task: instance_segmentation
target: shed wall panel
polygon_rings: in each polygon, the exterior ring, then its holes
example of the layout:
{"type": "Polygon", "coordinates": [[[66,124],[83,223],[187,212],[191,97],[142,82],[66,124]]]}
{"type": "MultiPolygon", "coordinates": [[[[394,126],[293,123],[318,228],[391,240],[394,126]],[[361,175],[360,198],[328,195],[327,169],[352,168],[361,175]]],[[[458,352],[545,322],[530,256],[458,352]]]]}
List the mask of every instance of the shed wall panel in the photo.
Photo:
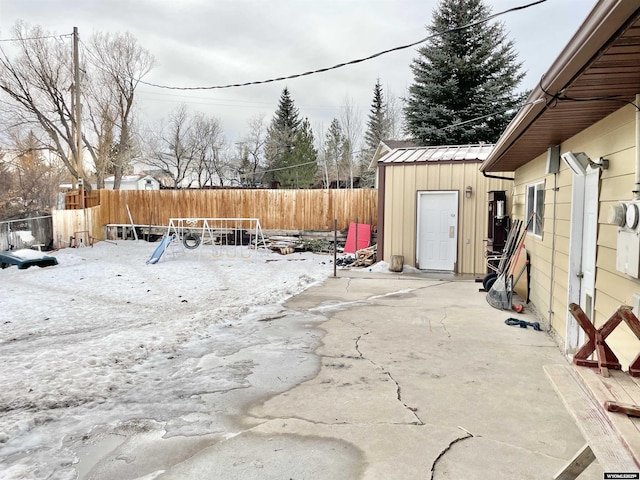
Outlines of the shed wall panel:
{"type": "MultiPolygon", "coordinates": [[[[488,190],[505,190],[509,198],[512,181],[485,178],[478,170],[479,163],[439,163],[435,162],[431,164],[404,164],[386,165],[387,185],[385,193],[385,231],[384,258],[388,259],[393,255],[404,255],[405,265],[416,266],[417,218],[417,194],[422,191],[457,191],[459,195],[458,226],[458,248],[457,273],[464,273],[482,275],[486,272],[486,262],[485,257],[488,215],[487,208],[488,190]],[[472,188],[472,195],[468,200],[464,194],[468,185],[472,188]]],[[[507,210],[511,200],[507,199],[507,210]]]]}

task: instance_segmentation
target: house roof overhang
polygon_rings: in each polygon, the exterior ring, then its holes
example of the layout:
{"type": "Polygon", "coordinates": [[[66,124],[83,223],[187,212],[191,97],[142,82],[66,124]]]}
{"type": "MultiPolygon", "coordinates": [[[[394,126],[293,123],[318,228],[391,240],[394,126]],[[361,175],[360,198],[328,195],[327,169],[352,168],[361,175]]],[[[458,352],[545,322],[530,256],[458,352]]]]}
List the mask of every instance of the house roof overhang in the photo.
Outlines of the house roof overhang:
{"type": "Polygon", "coordinates": [[[560,144],[633,100],[640,91],[640,7],[637,1],[621,0],[600,0],[546,73],[501,136],[492,152],[479,168],[484,172],[513,171],[547,151],[549,147],[560,144]]]}

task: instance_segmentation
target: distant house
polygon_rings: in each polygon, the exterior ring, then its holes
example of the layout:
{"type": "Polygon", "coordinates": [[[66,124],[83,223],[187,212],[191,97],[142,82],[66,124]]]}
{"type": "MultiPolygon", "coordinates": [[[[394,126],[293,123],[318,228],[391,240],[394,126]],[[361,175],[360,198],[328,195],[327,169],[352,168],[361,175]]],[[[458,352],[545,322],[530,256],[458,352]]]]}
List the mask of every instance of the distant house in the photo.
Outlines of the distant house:
{"type": "MultiPolygon", "coordinates": [[[[160,184],[158,180],[151,175],[141,174],[131,175],[122,176],[120,186],[120,190],[160,190],[160,184]]],[[[114,175],[109,177],[105,178],[105,189],[114,190],[114,175]]]]}
{"type": "MultiPolygon", "coordinates": [[[[640,306],[640,145],[640,11],[637,1],[599,1],[554,62],[500,138],[481,168],[485,172],[508,171],[515,177],[512,215],[522,220],[534,213],[537,220],[530,228],[526,244],[531,260],[531,300],[563,341],[566,354],[570,357],[585,340],[584,333],[567,309],[570,303],[577,303],[597,327],[609,319],[620,305],[632,305],[637,316],[640,306]]],[[[607,340],[625,368],[639,351],[636,336],[623,323],[607,340]]]]}
{"type": "Polygon", "coordinates": [[[214,188],[224,186],[226,187],[242,185],[242,180],[237,169],[229,165],[222,165],[214,170],[210,165],[208,169],[197,169],[193,168],[186,172],[182,172],[183,178],[176,183],[177,173],[176,168],[171,165],[167,165],[165,169],[159,168],[151,162],[147,162],[141,159],[132,162],[133,174],[150,175],[160,183],[160,188],[172,189],[177,188],[181,189],[214,188]]]}
{"type": "Polygon", "coordinates": [[[484,177],[478,169],[493,149],[493,145],[473,145],[394,148],[392,142],[381,142],[373,158],[377,169],[378,203],[378,258],[388,261],[395,255],[403,255],[405,264],[424,270],[448,271],[457,273],[483,275],[487,272],[486,258],[488,230],[488,203],[490,191],[510,191],[513,183],[508,179],[484,177]]]}

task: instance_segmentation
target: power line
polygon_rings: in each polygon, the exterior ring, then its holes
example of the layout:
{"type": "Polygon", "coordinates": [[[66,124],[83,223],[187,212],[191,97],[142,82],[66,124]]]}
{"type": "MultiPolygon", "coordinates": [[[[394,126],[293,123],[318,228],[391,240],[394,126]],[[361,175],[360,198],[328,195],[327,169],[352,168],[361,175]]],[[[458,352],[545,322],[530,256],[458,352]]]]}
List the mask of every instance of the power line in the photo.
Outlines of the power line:
{"type": "MultiPolygon", "coordinates": [[[[198,97],[192,97],[188,95],[179,95],[167,94],[159,92],[139,91],[137,96],[146,102],[175,103],[177,102],[189,104],[202,105],[209,105],[217,107],[250,108],[272,108],[277,105],[277,101],[269,102],[263,102],[233,98],[228,99],[220,98],[198,97]]],[[[299,103],[298,106],[308,110],[337,110],[341,106],[328,104],[324,105],[299,103]]],[[[356,105],[363,109],[364,105],[356,105]]]]}
{"type": "Polygon", "coordinates": [[[507,107],[503,109],[495,111],[491,113],[480,116],[463,121],[445,126],[439,128],[442,130],[458,127],[467,124],[472,123],[494,116],[513,110],[517,108],[519,109],[525,106],[530,105],[535,105],[544,101],[541,99],[535,100],[537,101],[523,103],[517,106],[511,107],[507,107]]]}
{"type": "Polygon", "coordinates": [[[329,67],[308,71],[303,73],[263,80],[222,85],[191,87],[181,87],[158,84],[147,82],[140,80],[140,83],[153,87],[172,90],[204,90],[223,89],[270,83],[302,77],[321,73],[364,62],[386,54],[416,46],[429,40],[440,36],[480,25],[505,14],[524,9],[546,2],[548,0],[538,0],[528,4],[511,8],[495,14],[493,14],[484,19],[461,26],[452,28],[444,31],[435,33],[417,41],[407,44],[381,51],[365,57],[345,62],[329,67]]]}
{"type": "Polygon", "coordinates": [[[66,34],[52,35],[35,37],[19,38],[0,39],[0,42],[11,42],[30,41],[48,39],[61,39],[67,37],[71,37],[74,35],[72,34],[66,34]]]}
{"type": "Polygon", "coordinates": [[[273,168],[264,170],[260,170],[260,174],[277,171],[285,170],[299,167],[312,164],[317,164],[317,161],[309,161],[311,162],[306,162],[293,165],[291,165],[283,167],[273,168]]]}

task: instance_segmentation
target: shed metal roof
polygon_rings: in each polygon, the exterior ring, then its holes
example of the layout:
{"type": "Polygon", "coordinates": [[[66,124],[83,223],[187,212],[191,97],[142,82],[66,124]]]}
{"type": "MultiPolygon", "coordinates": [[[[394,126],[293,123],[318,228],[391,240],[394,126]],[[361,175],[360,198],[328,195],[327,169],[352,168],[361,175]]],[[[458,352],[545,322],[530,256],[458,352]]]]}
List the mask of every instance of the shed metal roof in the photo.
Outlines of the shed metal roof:
{"type": "Polygon", "coordinates": [[[478,145],[438,146],[403,148],[398,148],[393,150],[379,159],[378,163],[389,164],[406,164],[446,162],[450,163],[461,162],[482,162],[486,160],[494,147],[492,144],[482,144],[478,145]]]}

